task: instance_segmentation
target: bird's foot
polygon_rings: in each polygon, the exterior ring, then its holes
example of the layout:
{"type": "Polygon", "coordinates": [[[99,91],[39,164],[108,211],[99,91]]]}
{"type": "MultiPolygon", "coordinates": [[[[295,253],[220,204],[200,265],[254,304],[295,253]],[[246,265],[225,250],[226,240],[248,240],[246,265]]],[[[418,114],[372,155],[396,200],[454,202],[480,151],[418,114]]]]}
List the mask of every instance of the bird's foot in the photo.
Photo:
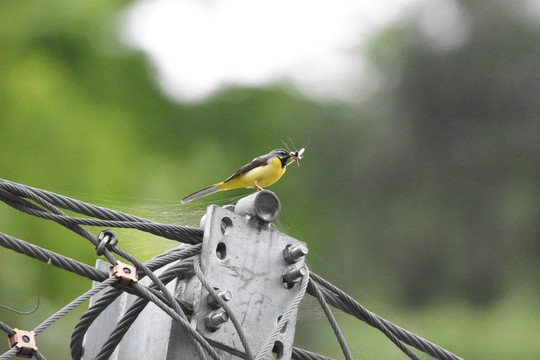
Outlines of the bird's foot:
{"type": "Polygon", "coordinates": [[[260,186],[260,184],[259,186],[257,182],[255,182],[255,187],[256,191],[261,191],[265,189],[260,186]]]}

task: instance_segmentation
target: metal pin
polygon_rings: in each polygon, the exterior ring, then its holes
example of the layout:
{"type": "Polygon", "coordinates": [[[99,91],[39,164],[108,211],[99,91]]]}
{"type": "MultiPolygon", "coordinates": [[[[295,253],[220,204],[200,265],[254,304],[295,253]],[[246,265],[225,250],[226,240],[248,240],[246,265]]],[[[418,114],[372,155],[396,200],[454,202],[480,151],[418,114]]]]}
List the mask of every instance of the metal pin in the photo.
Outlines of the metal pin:
{"type": "Polygon", "coordinates": [[[236,214],[243,217],[246,223],[254,220],[259,223],[270,224],[277,220],[281,211],[281,205],[278,198],[273,192],[266,190],[261,190],[239,200],[236,205],[234,210],[236,214]]]}
{"type": "Polygon", "coordinates": [[[287,262],[291,264],[298,261],[299,259],[308,254],[308,250],[307,246],[303,245],[294,246],[292,245],[288,245],[284,250],[283,254],[284,258],[287,262]]]}
{"type": "Polygon", "coordinates": [[[212,331],[214,331],[218,329],[221,325],[229,320],[229,316],[225,311],[221,309],[222,310],[216,310],[209,313],[205,318],[205,323],[208,329],[212,331]]]}

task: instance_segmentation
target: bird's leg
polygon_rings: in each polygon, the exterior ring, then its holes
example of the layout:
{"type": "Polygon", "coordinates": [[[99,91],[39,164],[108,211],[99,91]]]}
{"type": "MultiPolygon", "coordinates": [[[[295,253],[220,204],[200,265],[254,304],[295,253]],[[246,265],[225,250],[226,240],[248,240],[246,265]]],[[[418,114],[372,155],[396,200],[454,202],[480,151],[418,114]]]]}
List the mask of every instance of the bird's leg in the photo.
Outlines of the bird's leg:
{"type": "Polygon", "coordinates": [[[260,185],[259,186],[256,180],[255,182],[255,187],[256,191],[259,191],[264,190],[260,185]]]}

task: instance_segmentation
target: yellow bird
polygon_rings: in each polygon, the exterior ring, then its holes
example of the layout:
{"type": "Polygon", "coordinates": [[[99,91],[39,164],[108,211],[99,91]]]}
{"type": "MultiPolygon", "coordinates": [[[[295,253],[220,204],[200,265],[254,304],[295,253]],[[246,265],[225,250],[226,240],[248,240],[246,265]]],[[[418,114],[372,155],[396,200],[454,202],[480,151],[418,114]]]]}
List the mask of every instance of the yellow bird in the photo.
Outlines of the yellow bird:
{"type": "Polygon", "coordinates": [[[276,149],[265,155],[257,157],[247,164],[242,167],[227,179],[223,181],[200,190],[185,197],[182,201],[183,204],[198,198],[220,191],[241,188],[253,188],[258,191],[276,182],[284,174],[287,166],[294,162],[299,166],[298,160],[302,158],[305,150],[303,147],[300,151],[289,152],[283,149],[276,149]]]}

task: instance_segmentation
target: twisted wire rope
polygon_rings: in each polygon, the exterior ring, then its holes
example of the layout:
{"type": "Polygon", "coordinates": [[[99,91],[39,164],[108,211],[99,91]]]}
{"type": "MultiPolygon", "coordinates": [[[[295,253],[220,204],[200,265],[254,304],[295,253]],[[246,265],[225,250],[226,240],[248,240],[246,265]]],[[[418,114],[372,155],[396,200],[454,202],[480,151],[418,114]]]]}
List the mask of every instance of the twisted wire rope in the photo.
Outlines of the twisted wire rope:
{"type": "Polygon", "coordinates": [[[16,355],[19,350],[15,347],[13,347],[11,348],[2,354],[0,356],[0,360],[6,360],[10,359],[16,355]]]}
{"type": "Polygon", "coordinates": [[[275,327],[273,331],[259,351],[256,357],[256,360],[261,360],[265,358],[271,352],[275,342],[278,336],[284,327],[290,319],[293,313],[297,310],[298,306],[304,295],[306,291],[309,281],[309,271],[302,279],[299,285],[299,290],[278,322],[275,327]]]}
{"type": "Polygon", "coordinates": [[[446,360],[462,360],[461,358],[421,337],[394,324],[369,311],[347,294],[326,280],[311,272],[312,279],[323,287],[322,291],[325,295],[327,301],[334,306],[380,330],[386,335],[403,351],[401,341],[422,351],[437,359],[446,360]]]}
{"type": "MultiPolygon", "coordinates": [[[[72,358],[76,360],[80,359],[82,355],[82,344],[84,336],[93,322],[118,296],[122,294],[122,291],[117,289],[112,289],[104,293],[83,315],[76,325],[73,331],[70,346],[72,358]]],[[[172,249],[155,257],[147,262],[147,267],[153,271],[166,265],[173,261],[185,259],[200,253],[201,244],[195,245],[184,245],[178,248],[172,249]]],[[[145,273],[141,272],[139,276],[139,280],[145,277],[145,273]]],[[[115,337],[114,340],[122,340],[115,337]]],[[[142,301],[148,302],[148,300],[144,299],[142,301]]]]}
{"type": "Polygon", "coordinates": [[[352,356],[349,350],[342,333],[338,325],[336,320],[331,311],[322,293],[318,288],[317,284],[310,278],[309,281],[308,288],[314,295],[319,302],[335,334],[342,351],[346,360],[352,360],[352,356]]]}
{"type": "MultiPolygon", "coordinates": [[[[121,319],[117,323],[115,327],[97,355],[94,360],[105,360],[109,358],[126,333],[139,315],[149,303],[147,299],[138,297],[123,315],[121,319]]],[[[193,260],[185,261],[174,265],[161,274],[160,278],[163,283],[166,284],[175,279],[181,274],[185,274],[192,270],[193,264],[192,265],[193,260]]],[[[152,283],[151,287],[155,287],[156,285],[152,283]]],[[[199,354],[205,354],[200,351],[199,354]]]]}
{"type": "Polygon", "coordinates": [[[50,259],[52,265],[88,278],[95,281],[101,282],[108,278],[108,274],[93,267],[83,263],[56,253],[38,246],[16,238],[6,234],[0,233],[0,246],[10,249],[17,252],[42,261],[47,263],[50,259]]]}
{"type": "Polygon", "coordinates": [[[117,278],[112,277],[95,286],[91,289],[75,299],[67,305],[44,321],[33,330],[36,337],[47,328],[55,322],[61,318],[95,294],[105,288],[117,282],[117,278]]]}
{"type": "Polygon", "coordinates": [[[228,315],[236,330],[239,337],[244,348],[245,353],[248,360],[252,360],[254,358],[246,336],[241,325],[236,316],[227,303],[217,293],[217,292],[206,277],[202,271],[201,267],[200,256],[195,258],[193,266],[196,275],[202,284],[205,288],[219,304],[225,311],[228,315]]]}

